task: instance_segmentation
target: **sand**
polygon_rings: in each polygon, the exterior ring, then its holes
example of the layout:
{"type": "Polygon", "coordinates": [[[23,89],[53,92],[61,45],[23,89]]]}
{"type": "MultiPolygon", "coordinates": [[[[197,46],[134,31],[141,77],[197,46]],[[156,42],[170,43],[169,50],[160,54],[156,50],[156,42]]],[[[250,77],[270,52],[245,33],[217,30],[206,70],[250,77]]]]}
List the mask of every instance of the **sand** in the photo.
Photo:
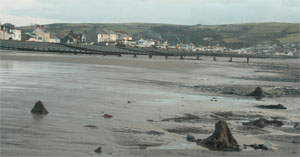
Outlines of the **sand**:
{"type": "Polygon", "coordinates": [[[135,59],[131,56],[124,56],[120,57],[112,56],[48,54],[36,53],[22,53],[10,51],[2,51],[0,55],[1,127],[1,156],[95,156],[94,150],[101,145],[102,149],[101,156],[299,156],[299,130],[293,128],[293,124],[300,121],[299,110],[299,96],[285,95],[278,97],[269,97],[259,100],[241,95],[230,95],[215,91],[196,88],[206,86],[213,88],[220,87],[237,87],[242,91],[249,92],[259,86],[271,91],[275,88],[287,87],[299,89],[299,82],[288,79],[295,76],[299,67],[299,59],[250,59],[250,64],[245,64],[246,58],[233,58],[233,62],[228,62],[229,58],[217,58],[217,63],[210,57],[203,57],[199,60],[188,58],[181,60],[177,57],[169,57],[167,61],[162,57],[154,57],[150,59],[146,56],[139,56],[135,59]],[[226,152],[212,151],[191,142],[186,142],[186,134],[191,131],[196,138],[207,138],[213,131],[215,122],[221,119],[226,120],[234,136],[240,145],[247,144],[262,144],[266,142],[271,144],[273,150],[264,151],[247,148],[240,152],[226,152]],[[281,128],[271,126],[261,129],[251,129],[245,128],[242,123],[260,117],[275,118],[285,122],[281,128]],[[29,112],[37,100],[42,100],[49,112],[49,115],[39,116],[33,115],[29,112]],[[256,108],[255,105],[270,105],[279,103],[283,104],[289,109],[285,110],[272,110],[256,108]],[[199,118],[177,122],[172,120],[164,121],[164,119],[181,118],[186,114],[197,115],[199,118]],[[252,78],[258,76],[287,79],[279,81],[266,81],[252,78]],[[290,71],[278,69],[266,71],[265,66],[277,66],[285,68],[296,69],[290,71]],[[189,131],[173,132],[167,131],[171,129],[176,130],[191,128],[189,131]],[[104,114],[109,114],[114,117],[110,119],[102,118],[104,114]],[[89,124],[96,127],[84,127],[89,124]]]}

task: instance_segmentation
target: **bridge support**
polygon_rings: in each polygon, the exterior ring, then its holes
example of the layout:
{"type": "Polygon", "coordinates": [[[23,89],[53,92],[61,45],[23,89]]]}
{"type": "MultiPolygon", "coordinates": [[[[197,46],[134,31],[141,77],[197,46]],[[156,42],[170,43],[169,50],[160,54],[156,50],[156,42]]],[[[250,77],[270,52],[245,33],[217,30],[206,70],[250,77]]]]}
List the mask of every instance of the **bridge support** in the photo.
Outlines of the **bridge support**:
{"type": "Polygon", "coordinates": [[[215,55],[213,58],[214,61],[217,61],[215,55]]]}
{"type": "Polygon", "coordinates": [[[165,57],[165,60],[169,59],[168,58],[167,54],[165,57]]]}
{"type": "Polygon", "coordinates": [[[182,56],[181,54],[180,59],[184,59],[183,54],[182,56]]]}
{"type": "Polygon", "coordinates": [[[231,56],[229,62],[232,62],[233,61],[232,58],[231,56]]]}
{"type": "Polygon", "coordinates": [[[136,58],[137,58],[137,55],[135,53],[133,57],[136,58]]]}
{"type": "Polygon", "coordinates": [[[250,61],[250,58],[248,56],[247,58],[247,63],[251,62],[250,61]]]}
{"type": "Polygon", "coordinates": [[[197,60],[201,59],[200,58],[199,54],[198,56],[197,54],[197,60]]]}

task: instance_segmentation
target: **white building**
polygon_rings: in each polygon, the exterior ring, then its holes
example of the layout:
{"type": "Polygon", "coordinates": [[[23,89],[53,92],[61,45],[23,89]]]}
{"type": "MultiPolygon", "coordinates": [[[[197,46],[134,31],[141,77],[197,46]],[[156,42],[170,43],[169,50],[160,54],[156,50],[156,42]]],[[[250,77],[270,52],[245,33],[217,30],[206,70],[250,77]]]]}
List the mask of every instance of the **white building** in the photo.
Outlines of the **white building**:
{"type": "Polygon", "coordinates": [[[137,43],[138,45],[136,46],[141,47],[145,47],[143,48],[147,47],[151,47],[156,44],[155,43],[153,40],[145,40],[141,38],[137,43]]]}
{"type": "Polygon", "coordinates": [[[19,30],[15,29],[14,25],[10,24],[11,23],[5,23],[7,24],[0,25],[0,39],[3,40],[16,40],[21,41],[21,30],[19,30]]]}

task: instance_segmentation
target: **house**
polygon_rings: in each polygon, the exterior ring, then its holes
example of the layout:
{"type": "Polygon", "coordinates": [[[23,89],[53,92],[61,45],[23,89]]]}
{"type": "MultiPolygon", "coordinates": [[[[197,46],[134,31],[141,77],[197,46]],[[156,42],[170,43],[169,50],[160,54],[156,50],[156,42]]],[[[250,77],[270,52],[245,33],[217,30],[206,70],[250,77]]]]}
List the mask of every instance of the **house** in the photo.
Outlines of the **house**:
{"type": "Polygon", "coordinates": [[[195,47],[192,43],[188,44],[179,43],[181,44],[177,44],[177,49],[179,50],[192,51],[195,47]]]}
{"type": "Polygon", "coordinates": [[[67,35],[62,38],[61,41],[62,43],[71,44],[79,44],[77,43],[81,42],[81,37],[83,36],[74,33],[73,31],[70,31],[67,35]]]}
{"type": "Polygon", "coordinates": [[[34,34],[30,33],[25,33],[23,34],[22,35],[22,41],[34,41],[35,43],[36,39],[36,36],[34,34]]]}
{"type": "Polygon", "coordinates": [[[112,31],[105,30],[102,30],[97,32],[98,34],[98,42],[116,42],[118,38],[116,33],[112,31]]]}
{"type": "Polygon", "coordinates": [[[83,43],[87,43],[87,32],[85,31],[81,33],[80,36],[80,42],[83,43]]]}
{"type": "Polygon", "coordinates": [[[30,33],[25,33],[23,36],[27,38],[22,41],[42,42],[55,43],[60,43],[60,39],[57,37],[53,35],[51,35],[51,33],[45,29],[43,25],[37,25],[35,29],[30,33]]]}
{"type": "Polygon", "coordinates": [[[98,43],[102,42],[106,42],[110,41],[110,36],[108,32],[103,30],[99,31],[97,33],[97,41],[98,43]]]}
{"type": "Polygon", "coordinates": [[[56,37],[58,36],[52,35],[51,36],[49,42],[52,43],[60,43],[61,42],[60,38],[56,37]]]}
{"type": "Polygon", "coordinates": [[[50,32],[46,31],[43,25],[37,25],[36,29],[31,33],[35,35],[35,42],[49,42],[50,40],[50,32]]]}
{"type": "Polygon", "coordinates": [[[15,29],[14,25],[10,24],[11,23],[7,23],[2,25],[0,23],[0,39],[3,40],[16,40],[21,41],[21,30],[15,29]]]}
{"type": "Polygon", "coordinates": [[[128,35],[128,33],[124,31],[115,31],[115,32],[117,36],[117,40],[124,41],[131,41],[132,39],[132,37],[128,35]]]}
{"type": "Polygon", "coordinates": [[[155,45],[155,41],[151,40],[153,39],[147,40],[145,40],[141,38],[142,39],[138,40],[137,45],[139,47],[144,47],[142,48],[149,47],[147,48],[154,46],[155,45]]]}
{"type": "Polygon", "coordinates": [[[70,34],[67,34],[66,36],[61,39],[61,43],[70,44],[77,44],[77,39],[70,34]]]}

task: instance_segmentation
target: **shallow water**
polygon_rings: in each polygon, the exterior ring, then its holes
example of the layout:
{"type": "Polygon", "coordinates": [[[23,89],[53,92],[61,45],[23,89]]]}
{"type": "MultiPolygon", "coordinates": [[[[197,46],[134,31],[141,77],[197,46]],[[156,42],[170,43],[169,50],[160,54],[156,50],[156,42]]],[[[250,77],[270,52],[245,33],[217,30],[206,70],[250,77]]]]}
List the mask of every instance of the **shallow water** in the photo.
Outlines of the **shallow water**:
{"type": "MultiPolygon", "coordinates": [[[[167,133],[163,128],[174,128],[176,124],[172,122],[159,122],[165,118],[169,118],[187,113],[207,115],[211,112],[224,111],[243,111],[243,113],[254,110],[253,114],[268,112],[252,107],[258,104],[272,104],[285,102],[290,107],[296,106],[298,110],[279,113],[271,111],[269,113],[283,116],[296,114],[299,109],[296,105],[298,98],[280,99],[267,99],[260,101],[249,98],[238,98],[234,96],[228,96],[224,97],[193,90],[192,88],[185,88],[181,86],[186,84],[190,86],[201,84],[225,84],[232,81],[230,71],[239,69],[231,66],[224,66],[225,62],[206,66],[206,62],[198,65],[190,61],[179,62],[171,61],[152,61],[111,58],[97,58],[94,64],[65,63],[61,62],[70,56],[49,55],[60,58],[57,62],[47,62],[47,57],[41,59],[44,61],[0,60],[0,119],[1,143],[0,148],[1,156],[92,156],[96,155],[93,151],[100,145],[103,149],[102,155],[122,156],[123,152],[134,149],[140,150],[140,146],[149,146],[148,149],[200,149],[194,145],[187,145],[184,136],[167,133]],[[37,100],[42,100],[50,113],[44,116],[34,116],[29,112],[37,100]],[[165,132],[163,136],[152,136],[145,134],[133,134],[120,131],[129,129],[134,131],[143,132],[152,131],[165,132]],[[104,119],[103,114],[111,114],[113,119],[104,119]],[[96,125],[94,129],[85,127],[85,125],[96,125]],[[218,102],[210,101],[215,96],[218,102]],[[165,65],[169,66],[162,68],[156,68],[165,65]],[[180,65],[182,69],[173,67],[180,65]],[[147,120],[156,121],[152,123],[147,120]],[[207,78],[205,82],[202,78],[207,78]]],[[[256,69],[244,68],[235,75],[247,75],[256,69]]],[[[249,84],[257,84],[257,81],[234,80],[249,84]]],[[[81,60],[86,61],[93,57],[82,56],[81,60]]],[[[191,124],[194,128],[202,124],[191,124]]],[[[36,54],[28,54],[27,56],[36,56],[36,54]]],[[[208,126],[213,127],[212,123],[208,126]]],[[[69,60],[73,60],[72,56],[69,60]]]]}
{"type": "Polygon", "coordinates": [[[160,73],[154,70],[147,70],[147,74],[144,69],[104,65],[63,63],[1,60],[0,64],[1,118],[1,156],[43,156],[47,155],[60,156],[81,156],[94,155],[93,150],[99,146],[104,147],[106,152],[116,152],[123,147],[116,144],[123,138],[115,136],[111,129],[120,129],[124,127],[133,127],[142,128],[144,122],[154,114],[155,116],[155,111],[166,110],[175,104],[181,103],[182,96],[187,100],[198,101],[196,100],[211,99],[207,96],[202,96],[177,92],[170,92],[167,87],[157,86],[125,81],[128,80],[141,80],[153,77],[157,77],[160,73]],[[36,116],[31,114],[30,111],[34,103],[41,99],[50,113],[44,116],[36,116]],[[110,120],[102,117],[104,113],[112,114],[114,118],[110,120]],[[96,129],[85,128],[84,125],[96,125],[96,129]],[[127,104],[128,100],[134,101],[132,105],[127,104]],[[158,110],[156,106],[160,106],[158,110]]]}

